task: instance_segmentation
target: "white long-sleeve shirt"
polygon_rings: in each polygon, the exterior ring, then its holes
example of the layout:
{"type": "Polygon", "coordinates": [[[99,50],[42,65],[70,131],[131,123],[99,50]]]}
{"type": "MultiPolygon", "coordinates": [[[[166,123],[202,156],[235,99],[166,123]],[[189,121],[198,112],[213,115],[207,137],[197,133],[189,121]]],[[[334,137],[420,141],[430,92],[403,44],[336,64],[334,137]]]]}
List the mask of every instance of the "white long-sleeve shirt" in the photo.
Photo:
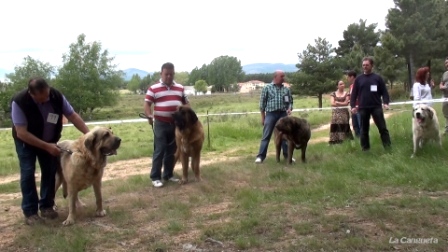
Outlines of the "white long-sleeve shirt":
{"type": "Polygon", "coordinates": [[[429,106],[432,106],[432,102],[423,102],[423,101],[428,100],[432,100],[432,97],[431,88],[429,84],[422,85],[422,84],[417,82],[413,84],[413,91],[414,101],[422,101],[421,103],[414,103],[414,107],[419,104],[425,104],[429,106]]]}

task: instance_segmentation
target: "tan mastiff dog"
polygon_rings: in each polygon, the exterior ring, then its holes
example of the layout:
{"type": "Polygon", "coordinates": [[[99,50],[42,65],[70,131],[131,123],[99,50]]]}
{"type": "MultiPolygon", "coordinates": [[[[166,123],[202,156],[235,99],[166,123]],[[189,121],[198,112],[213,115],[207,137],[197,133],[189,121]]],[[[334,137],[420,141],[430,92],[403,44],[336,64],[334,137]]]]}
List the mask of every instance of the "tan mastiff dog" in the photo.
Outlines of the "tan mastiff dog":
{"type": "Polygon", "coordinates": [[[121,139],[113,134],[109,128],[101,127],[95,127],[89,132],[76,140],[65,140],[58,143],[58,145],[63,151],[60,158],[60,166],[56,175],[56,192],[62,183],[64,199],[68,196],[69,212],[67,219],[63,223],[63,225],[70,225],[75,223],[76,207],[82,205],[78,198],[78,192],[92,186],[95,194],[97,207],[96,216],[102,217],[106,215],[106,211],[102,207],[102,194],[101,189],[103,172],[107,162],[107,157],[111,155],[116,155],[121,142],[121,139]]]}

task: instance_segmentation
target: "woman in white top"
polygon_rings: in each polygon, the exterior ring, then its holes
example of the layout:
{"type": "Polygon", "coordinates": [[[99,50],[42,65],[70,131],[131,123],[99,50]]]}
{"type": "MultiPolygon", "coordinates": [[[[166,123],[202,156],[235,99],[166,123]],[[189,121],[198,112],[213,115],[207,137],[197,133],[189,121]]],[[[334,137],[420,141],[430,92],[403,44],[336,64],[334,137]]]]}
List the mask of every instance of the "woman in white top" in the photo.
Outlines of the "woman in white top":
{"type": "Polygon", "coordinates": [[[424,102],[426,100],[432,100],[432,97],[431,88],[434,87],[434,82],[432,79],[430,84],[426,83],[429,77],[430,72],[428,67],[424,67],[418,69],[415,77],[416,81],[413,85],[413,96],[414,101],[422,101],[422,102],[414,103],[414,107],[418,104],[425,104],[429,106],[432,106],[432,102],[424,102]]]}

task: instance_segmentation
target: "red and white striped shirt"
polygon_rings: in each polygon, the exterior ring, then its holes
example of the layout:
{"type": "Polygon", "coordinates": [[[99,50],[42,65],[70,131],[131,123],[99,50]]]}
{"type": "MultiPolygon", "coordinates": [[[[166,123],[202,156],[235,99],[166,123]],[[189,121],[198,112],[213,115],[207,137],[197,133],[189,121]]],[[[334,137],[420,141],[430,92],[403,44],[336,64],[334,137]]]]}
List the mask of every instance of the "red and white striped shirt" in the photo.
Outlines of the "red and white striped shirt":
{"type": "Polygon", "coordinates": [[[146,93],[145,98],[145,102],[149,102],[154,104],[154,118],[160,121],[172,123],[173,121],[172,114],[177,110],[177,106],[188,103],[187,97],[185,94],[183,85],[174,82],[171,86],[165,85],[160,79],[159,83],[154,84],[149,87],[146,93]]]}

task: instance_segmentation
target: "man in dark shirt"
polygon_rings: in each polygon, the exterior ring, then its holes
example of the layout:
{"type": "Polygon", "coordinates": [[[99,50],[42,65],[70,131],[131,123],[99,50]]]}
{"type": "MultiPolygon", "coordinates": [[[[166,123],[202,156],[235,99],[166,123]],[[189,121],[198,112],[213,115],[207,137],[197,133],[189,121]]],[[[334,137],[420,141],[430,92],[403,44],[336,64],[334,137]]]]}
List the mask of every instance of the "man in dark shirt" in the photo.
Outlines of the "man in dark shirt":
{"type": "Polygon", "coordinates": [[[361,130],[360,139],[362,150],[366,151],[370,149],[369,133],[370,117],[372,117],[379,131],[383,145],[386,149],[391,146],[390,136],[387,128],[382,107],[385,109],[389,109],[389,95],[386,86],[382,77],[372,72],[373,65],[374,63],[372,57],[365,57],[362,62],[363,74],[356,78],[351,96],[350,103],[352,113],[360,113],[361,121],[361,130]],[[358,98],[358,109],[356,106],[356,98],[358,98]]]}

